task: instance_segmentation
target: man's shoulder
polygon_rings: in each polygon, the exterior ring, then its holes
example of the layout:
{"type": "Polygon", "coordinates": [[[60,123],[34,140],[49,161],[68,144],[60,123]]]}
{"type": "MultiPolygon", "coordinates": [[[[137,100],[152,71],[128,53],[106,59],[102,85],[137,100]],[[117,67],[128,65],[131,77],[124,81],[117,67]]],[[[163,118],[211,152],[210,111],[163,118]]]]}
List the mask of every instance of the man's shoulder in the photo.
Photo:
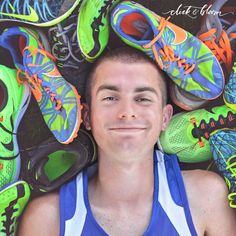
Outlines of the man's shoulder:
{"type": "Polygon", "coordinates": [[[185,185],[186,185],[186,188],[193,188],[197,190],[203,190],[207,188],[205,187],[213,187],[212,190],[217,191],[218,191],[218,188],[220,188],[222,192],[223,190],[227,191],[227,189],[226,184],[221,176],[215,172],[197,169],[195,170],[188,170],[182,171],[182,173],[185,185]]]}
{"type": "Polygon", "coordinates": [[[19,235],[21,236],[22,235],[26,236],[31,235],[58,235],[59,223],[59,193],[49,193],[36,198],[30,201],[25,210],[20,223],[19,231],[19,235]],[[44,228],[42,230],[42,224],[44,228]]]}

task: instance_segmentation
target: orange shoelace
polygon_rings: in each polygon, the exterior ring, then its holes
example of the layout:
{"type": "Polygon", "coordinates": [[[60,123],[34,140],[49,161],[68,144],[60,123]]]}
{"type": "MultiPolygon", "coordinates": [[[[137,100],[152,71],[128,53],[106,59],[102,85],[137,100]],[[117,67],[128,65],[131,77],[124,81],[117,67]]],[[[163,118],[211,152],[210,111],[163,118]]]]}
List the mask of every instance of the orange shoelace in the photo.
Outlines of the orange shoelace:
{"type": "MultiPolygon", "coordinates": [[[[177,64],[179,68],[183,67],[185,71],[185,74],[189,74],[190,73],[194,70],[195,66],[195,64],[192,64],[186,63],[186,59],[181,59],[178,55],[178,57],[175,56],[174,51],[171,47],[171,46],[165,44],[165,42],[161,39],[162,44],[164,45],[162,49],[159,49],[159,53],[164,57],[164,61],[178,62],[177,63],[177,64]]],[[[166,66],[164,67],[163,63],[160,58],[158,54],[157,50],[155,46],[155,43],[159,40],[162,35],[170,17],[169,17],[166,19],[162,17],[161,18],[160,23],[158,27],[159,34],[155,36],[153,40],[151,40],[151,42],[142,46],[146,49],[152,47],[152,48],[156,61],[160,67],[161,69],[166,68],[170,67],[168,66],[166,66]]],[[[160,20],[155,16],[158,21],[160,20]]]]}
{"type": "Polygon", "coordinates": [[[232,33],[228,36],[226,32],[223,29],[218,43],[216,42],[216,38],[211,36],[214,35],[216,33],[216,29],[214,28],[213,28],[207,32],[204,33],[197,37],[203,42],[204,42],[213,53],[215,55],[219,62],[223,62],[225,65],[228,73],[230,73],[232,68],[232,60],[234,52],[233,51],[231,47],[230,40],[230,38],[235,38],[236,40],[236,34],[234,33],[232,33]]]}
{"type": "MultiPolygon", "coordinates": [[[[42,80],[38,78],[37,74],[34,74],[30,76],[27,71],[23,72],[22,71],[21,69],[18,69],[16,77],[19,84],[20,83],[26,82],[29,86],[36,99],[38,102],[41,101],[42,97],[42,93],[40,89],[41,86],[50,97],[51,101],[56,103],[56,107],[55,108],[56,110],[60,110],[62,108],[62,104],[61,100],[57,99],[56,98],[56,94],[52,92],[51,91],[49,87],[43,86],[42,85],[42,80]]],[[[47,56],[53,60],[55,60],[55,58],[48,52],[42,49],[38,49],[32,46],[28,46],[24,48],[24,50],[28,49],[31,50],[31,53],[27,56],[30,57],[36,54],[36,53],[40,53],[46,56],[47,56]]],[[[28,64],[28,66],[37,66],[34,64],[28,64]]]]}

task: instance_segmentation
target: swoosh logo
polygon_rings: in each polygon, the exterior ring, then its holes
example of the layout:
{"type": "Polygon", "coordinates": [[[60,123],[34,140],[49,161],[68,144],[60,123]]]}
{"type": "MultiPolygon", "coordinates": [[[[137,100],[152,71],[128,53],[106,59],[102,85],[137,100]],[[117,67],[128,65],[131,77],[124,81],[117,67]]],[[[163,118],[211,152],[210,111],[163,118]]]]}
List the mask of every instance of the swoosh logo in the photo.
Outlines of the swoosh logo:
{"type": "MultiPolygon", "coordinates": [[[[177,45],[183,43],[187,38],[187,32],[183,29],[182,28],[177,26],[177,25],[170,23],[172,22],[167,21],[167,22],[166,26],[174,33],[175,37],[172,43],[173,44],[177,45]]],[[[160,20],[162,18],[159,16],[156,17],[160,20]]]]}
{"type": "Polygon", "coordinates": [[[30,5],[29,7],[29,11],[30,9],[29,15],[19,14],[10,13],[0,12],[0,16],[1,15],[5,16],[19,19],[32,22],[38,22],[39,20],[38,14],[36,12],[30,5]]]}
{"type": "Polygon", "coordinates": [[[6,149],[9,151],[13,151],[14,149],[13,141],[11,138],[11,140],[8,144],[4,144],[2,141],[1,143],[5,148],[6,149]]]}

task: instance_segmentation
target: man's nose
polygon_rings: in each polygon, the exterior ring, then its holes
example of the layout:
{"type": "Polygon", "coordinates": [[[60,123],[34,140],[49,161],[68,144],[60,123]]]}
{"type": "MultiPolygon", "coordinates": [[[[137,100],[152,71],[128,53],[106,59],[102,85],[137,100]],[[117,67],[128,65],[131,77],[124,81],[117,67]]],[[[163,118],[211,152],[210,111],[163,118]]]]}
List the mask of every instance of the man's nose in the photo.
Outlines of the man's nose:
{"type": "Polygon", "coordinates": [[[125,101],[120,104],[120,106],[118,116],[120,119],[124,119],[135,118],[137,117],[137,112],[135,108],[135,104],[132,103],[134,102],[125,101]]]}

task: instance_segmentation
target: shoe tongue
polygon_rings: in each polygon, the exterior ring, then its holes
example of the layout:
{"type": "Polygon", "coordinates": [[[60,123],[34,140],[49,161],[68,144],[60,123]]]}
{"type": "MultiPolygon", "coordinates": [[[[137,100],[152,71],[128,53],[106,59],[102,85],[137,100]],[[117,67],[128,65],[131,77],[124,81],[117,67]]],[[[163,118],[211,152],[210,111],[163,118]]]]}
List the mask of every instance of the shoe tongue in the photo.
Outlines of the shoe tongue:
{"type": "Polygon", "coordinates": [[[137,30],[143,34],[142,38],[141,39],[141,40],[145,40],[150,39],[150,41],[153,37],[152,30],[150,26],[145,22],[140,20],[137,20],[133,22],[133,27],[137,28],[135,29],[137,30]]]}

